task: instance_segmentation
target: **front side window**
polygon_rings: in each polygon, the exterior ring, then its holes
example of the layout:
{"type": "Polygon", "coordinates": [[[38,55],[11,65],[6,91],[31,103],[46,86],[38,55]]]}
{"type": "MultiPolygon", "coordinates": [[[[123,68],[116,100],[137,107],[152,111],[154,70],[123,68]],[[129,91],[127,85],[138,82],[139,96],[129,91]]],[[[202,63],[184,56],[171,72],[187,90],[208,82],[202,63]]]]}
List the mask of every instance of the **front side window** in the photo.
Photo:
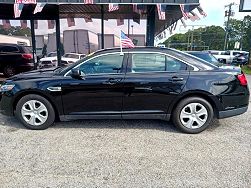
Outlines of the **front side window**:
{"type": "Polygon", "coordinates": [[[121,72],[122,65],[123,59],[124,56],[119,54],[114,54],[104,55],[94,58],[82,64],[79,68],[81,72],[87,75],[90,74],[94,74],[113,73],[117,73],[121,72]]]}
{"type": "Polygon", "coordinates": [[[161,71],[165,71],[165,55],[159,54],[145,54],[141,53],[143,54],[138,53],[140,54],[132,54],[132,72],[148,72],[161,71]]]}

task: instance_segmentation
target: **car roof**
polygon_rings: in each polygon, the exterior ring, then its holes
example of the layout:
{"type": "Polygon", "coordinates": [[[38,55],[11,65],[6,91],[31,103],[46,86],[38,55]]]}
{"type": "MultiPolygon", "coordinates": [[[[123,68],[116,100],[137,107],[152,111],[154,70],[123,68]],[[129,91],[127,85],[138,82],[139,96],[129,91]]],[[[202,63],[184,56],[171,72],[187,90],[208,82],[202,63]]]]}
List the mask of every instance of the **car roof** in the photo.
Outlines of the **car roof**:
{"type": "MultiPolygon", "coordinates": [[[[127,48],[123,48],[122,50],[124,53],[131,52],[136,52],[134,51],[141,52],[147,52],[151,53],[152,52],[156,52],[165,53],[175,57],[192,65],[198,68],[204,70],[217,68],[215,66],[209,63],[205,63],[205,61],[198,58],[192,55],[185,52],[180,51],[172,48],[151,47],[146,47],[142,46],[144,47],[127,48]]],[[[119,48],[109,48],[111,49],[106,49],[100,50],[95,52],[94,55],[99,55],[103,54],[116,52],[120,52],[121,49],[119,48]]]]}

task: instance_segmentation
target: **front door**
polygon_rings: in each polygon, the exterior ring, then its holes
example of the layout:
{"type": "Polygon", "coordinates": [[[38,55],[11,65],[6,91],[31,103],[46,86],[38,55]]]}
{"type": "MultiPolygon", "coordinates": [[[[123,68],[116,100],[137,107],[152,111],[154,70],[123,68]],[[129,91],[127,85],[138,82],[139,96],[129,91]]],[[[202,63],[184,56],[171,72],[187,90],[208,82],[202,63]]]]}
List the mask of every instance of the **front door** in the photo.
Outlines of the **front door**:
{"type": "Polygon", "coordinates": [[[176,59],[161,53],[141,53],[143,52],[135,53],[130,54],[129,61],[129,66],[124,83],[125,85],[125,97],[124,97],[122,117],[125,118],[150,118],[148,119],[156,118],[158,119],[165,118],[169,105],[174,99],[182,90],[186,82],[189,75],[188,68],[186,64],[176,59]]]}
{"type": "Polygon", "coordinates": [[[121,118],[122,103],[123,93],[123,83],[125,75],[124,67],[127,61],[127,55],[122,55],[119,53],[112,53],[114,54],[109,54],[97,56],[86,61],[79,65],[80,70],[84,76],[81,80],[75,79],[67,75],[62,82],[62,98],[64,109],[64,114],[67,115],[74,116],[79,119],[80,117],[87,118],[96,115],[101,116],[113,115],[116,117],[121,118]]]}

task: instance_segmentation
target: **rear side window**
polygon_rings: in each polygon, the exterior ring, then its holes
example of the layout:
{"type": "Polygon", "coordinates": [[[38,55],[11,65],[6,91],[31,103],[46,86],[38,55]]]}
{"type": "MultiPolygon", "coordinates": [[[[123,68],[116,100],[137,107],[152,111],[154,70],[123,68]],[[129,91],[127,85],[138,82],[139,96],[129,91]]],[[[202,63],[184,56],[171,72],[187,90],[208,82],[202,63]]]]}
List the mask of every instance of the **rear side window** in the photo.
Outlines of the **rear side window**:
{"type": "Polygon", "coordinates": [[[1,46],[0,48],[0,52],[7,53],[15,52],[19,52],[18,48],[14,46],[1,46]]]}
{"type": "Polygon", "coordinates": [[[147,54],[145,53],[139,53],[135,54],[132,54],[132,72],[152,72],[165,71],[174,72],[182,70],[187,70],[187,65],[184,63],[180,61],[170,57],[162,54],[152,53],[147,54]]]}
{"type": "Polygon", "coordinates": [[[157,54],[142,54],[138,53],[140,54],[132,54],[132,72],[146,72],[161,71],[165,71],[165,55],[157,54]]]}

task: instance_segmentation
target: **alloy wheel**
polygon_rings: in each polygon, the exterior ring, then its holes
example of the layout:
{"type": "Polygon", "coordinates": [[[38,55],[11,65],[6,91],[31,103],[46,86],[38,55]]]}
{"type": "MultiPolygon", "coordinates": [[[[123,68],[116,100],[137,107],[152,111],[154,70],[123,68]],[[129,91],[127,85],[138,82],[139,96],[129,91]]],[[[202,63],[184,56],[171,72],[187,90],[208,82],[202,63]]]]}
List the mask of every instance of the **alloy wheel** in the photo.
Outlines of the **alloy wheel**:
{"type": "Polygon", "coordinates": [[[39,101],[37,100],[29,100],[22,106],[21,113],[23,119],[29,124],[35,126],[39,126],[45,123],[48,118],[48,111],[45,105],[39,101]]]}
{"type": "Polygon", "coordinates": [[[206,122],[208,118],[208,112],[206,108],[206,107],[199,103],[189,103],[181,110],[180,117],[181,123],[186,127],[190,129],[196,129],[202,127],[206,122]]]}

